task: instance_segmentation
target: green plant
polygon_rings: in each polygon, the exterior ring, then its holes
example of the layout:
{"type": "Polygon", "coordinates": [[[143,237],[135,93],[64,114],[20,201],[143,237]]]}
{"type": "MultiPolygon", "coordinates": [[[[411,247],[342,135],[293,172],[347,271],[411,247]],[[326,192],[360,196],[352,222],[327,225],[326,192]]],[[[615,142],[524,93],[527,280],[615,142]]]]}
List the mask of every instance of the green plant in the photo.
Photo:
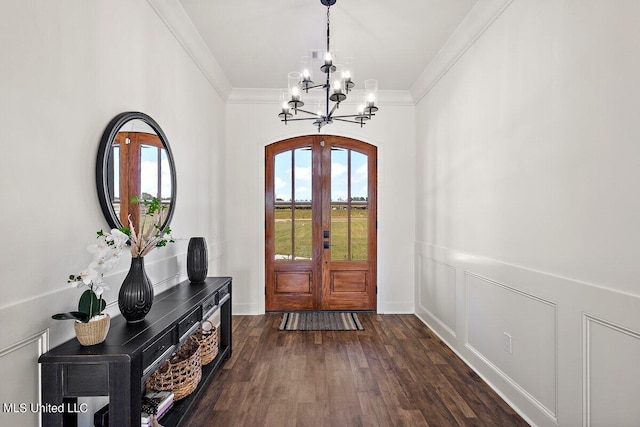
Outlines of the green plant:
{"type": "Polygon", "coordinates": [[[160,199],[155,197],[141,200],[137,197],[131,197],[131,203],[139,203],[143,205],[145,209],[143,220],[136,231],[129,215],[129,227],[121,227],[120,230],[129,237],[131,245],[130,249],[132,257],[143,257],[156,247],[163,247],[170,243],[175,242],[171,236],[171,230],[168,226],[162,229],[163,211],[167,208],[162,204],[160,199]],[[151,225],[146,221],[151,220],[151,225]]]}
{"type": "Polygon", "coordinates": [[[52,316],[53,319],[59,320],[74,319],[86,323],[93,317],[101,314],[106,306],[106,302],[102,298],[102,294],[98,297],[95,292],[88,288],[81,296],[78,305],[78,311],[74,311],[63,313],[59,313],[52,316]]]}

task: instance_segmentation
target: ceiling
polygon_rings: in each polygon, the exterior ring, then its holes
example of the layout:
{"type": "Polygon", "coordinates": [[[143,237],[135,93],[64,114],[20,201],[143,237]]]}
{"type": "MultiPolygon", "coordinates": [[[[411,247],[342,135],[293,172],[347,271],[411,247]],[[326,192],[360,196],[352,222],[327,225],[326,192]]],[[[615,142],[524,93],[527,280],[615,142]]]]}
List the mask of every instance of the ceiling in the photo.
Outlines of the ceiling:
{"type": "MultiPolygon", "coordinates": [[[[287,72],[300,70],[300,58],[315,50],[325,50],[327,9],[319,0],[273,0],[269,2],[258,0],[180,0],[185,11],[234,88],[248,88],[265,89],[287,87],[287,72]]],[[[393,2],[378,0],[338,0],[330,9],[331,35],[331,50],[336,50],[338,58],[353,57],[353,76],[358,87],[366,79],[378,79],[380,90],[407,90],[411,87],[478,0],[397,0],[393,2]]]]}

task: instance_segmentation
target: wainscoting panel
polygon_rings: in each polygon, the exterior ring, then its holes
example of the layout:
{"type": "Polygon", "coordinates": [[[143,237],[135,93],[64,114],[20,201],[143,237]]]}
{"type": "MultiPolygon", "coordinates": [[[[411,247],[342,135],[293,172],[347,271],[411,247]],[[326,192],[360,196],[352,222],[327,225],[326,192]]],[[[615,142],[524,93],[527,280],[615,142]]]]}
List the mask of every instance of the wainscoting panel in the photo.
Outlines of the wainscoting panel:
{"type": "Polygon", "coordinates": [[[416,242],[415,272],[416,284],[416,315],[426,324],[509,404],[533,426],[558,427],[637,426],[640,415],[638,386],[640,377],[640,297],[608,288],[446,248],[416,242]],[[443,283],[455,283],[455,294],[443,298],[443,283]],[[455,305],[455,323],[450,320],[455,305]]]}
{"type": "Polygon", "coordinates": [[[0,425],[7,426],[34,426],[39,425],[40,404],[39,387],[25,387],[24,384],[39,384],[39,372],[37,360],[40,355],[45,352],[48,346],[48,331],[43,331],[24,340],[10,347],[0,350],[0,365],[8,368],[2,370],[3,376],[0,386],[0,425]]]}
{"type": "Polygon", "coordinates": [[[425,310],[432,314],[452,336],[456,337],[456,269],[452,266],[435,260],[430,258],[421,257],[421,270],[418,304],[425,310]]]}
{"type": "Polygon", "coordinates": [[[583,357],[584,371],[584,425],[588,427],[609,426],[627,427],[637,426],[640,421],[639,387],[640,383],[640,333],[592,316],[585,313],[584,318],[584,353],[583,357]]]}
{"type": "Polygon", "coordinates": [[[491,280],[466,272],[464,278],[466,294],[467,347],[475,353],[516,388],[552,417],[556,418],[557,385],[556,306],[552,303],[491,280]],[[525,365],[529,369],[520,369],[525,365]]]}

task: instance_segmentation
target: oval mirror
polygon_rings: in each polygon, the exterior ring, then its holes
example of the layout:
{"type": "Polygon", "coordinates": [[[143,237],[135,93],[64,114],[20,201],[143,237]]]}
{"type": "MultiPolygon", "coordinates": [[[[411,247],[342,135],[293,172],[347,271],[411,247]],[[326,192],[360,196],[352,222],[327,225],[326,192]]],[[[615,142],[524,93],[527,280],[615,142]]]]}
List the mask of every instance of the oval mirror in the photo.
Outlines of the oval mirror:
{"type": "Polygon", "coordinates": [[[166,229],[173,215],[176,198],[176,177],[174,161],[167,138],[158,124],[149,116],[140,112],[125,112],[116,116],[107,126],[101,139],[97,157],[96,180],[100,205],[111,228],[129,227],[129,218],[137,231],[139,229],[140,219],[144,213],[145,205],[138,201],[158,199],[163,207],[162,211],[161,230],[166,229]]]}

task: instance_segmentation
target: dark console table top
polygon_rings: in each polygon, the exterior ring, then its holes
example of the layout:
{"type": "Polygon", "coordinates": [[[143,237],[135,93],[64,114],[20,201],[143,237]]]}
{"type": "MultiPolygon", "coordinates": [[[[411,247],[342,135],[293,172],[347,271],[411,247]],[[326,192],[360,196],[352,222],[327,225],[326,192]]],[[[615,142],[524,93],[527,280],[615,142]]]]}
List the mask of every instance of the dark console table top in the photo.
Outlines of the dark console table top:
{"type": "Polygon", "coordinates": [[[127,357],[144,348],[160,334],[173,327],[185,313],[185,310],[195,306],[205,298],[232,281],[230,277],[208,277],[203,284],[192,284],[187,281],[179,284],[155,297],[151,310],[141,322],[128,324],[122,316],[116,316],[111,319],[111,325],[106,339],[103,343],[92,346],[81,346],[75,338],[68,341],[50,350],[39,358],[40,363],[70,362],[80,356],[84,358],[93,356],[98,357],[127,357]]]}

